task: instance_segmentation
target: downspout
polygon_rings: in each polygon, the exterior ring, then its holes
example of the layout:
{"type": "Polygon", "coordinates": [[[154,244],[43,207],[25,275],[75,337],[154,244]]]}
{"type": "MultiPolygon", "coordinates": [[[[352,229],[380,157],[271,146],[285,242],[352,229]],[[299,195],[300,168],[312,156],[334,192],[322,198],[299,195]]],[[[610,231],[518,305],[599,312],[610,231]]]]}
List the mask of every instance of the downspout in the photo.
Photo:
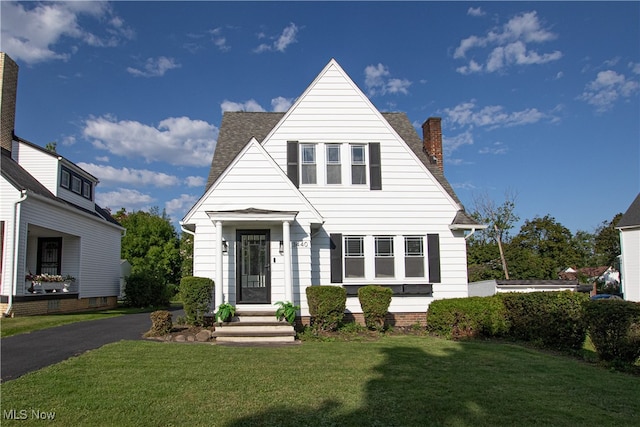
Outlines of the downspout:
{"type": "Polygon", "coordinates": [[[20,204],[27,199],[27,195],[26,190],[22,189],[21,192],[21,197],[14,203],[13,234],[13,246],[12,250],[13,268],[12,288],[9,294],[8,299],[8,306],[4,314],[5,317],[9,317],[12,309],[13,297],[17,290],[17,274],[18,260],[16,255],[17,253],[17,248],[19,243],[17,238],[18,232],[18,227],[17,220],[19,216],[18,212],[20,211],[20,204]]]}
{"type": "Polygon", "coordinates": [[[475,228],[472,228],[470,233],[464,237],[465,240],[469,239],[477,230],[477,228],[473,227],[475,228]]]}

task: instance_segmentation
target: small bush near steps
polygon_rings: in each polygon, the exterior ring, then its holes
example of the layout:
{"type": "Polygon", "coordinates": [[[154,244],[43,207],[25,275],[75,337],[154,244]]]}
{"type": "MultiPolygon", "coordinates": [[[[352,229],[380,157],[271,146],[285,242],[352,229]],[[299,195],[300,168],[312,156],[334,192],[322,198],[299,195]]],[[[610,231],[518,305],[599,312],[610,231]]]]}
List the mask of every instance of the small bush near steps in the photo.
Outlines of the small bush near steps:
{"type": "Polygon", "coordinates": [[[152,325],[151,329],[144,335],[147,337],[156,337],[168,335],[171,331],[173,326],[172,323],[172,314],[168,311],[164,310],[160,310],[151,313],[150,318],[151,316],[152,325]]]}
{"type": "Polygon", "coordinates": [[[312,286],[306,288],[306,294],[313,327],[322,331],[331,331],[337,329],[344,317],[344,313],[346,306],[346,289],[336,286],[312,286]]]}
{"type": "Polygon", "coordinates": [[[183,277],[180,283],[180,292],[186,317],[186,322],[191,325],[203,325],[204,321],[204,314],[208,312],[213,298],[214,283],[210,278],[187,276],[189,277],[183,277]]]}

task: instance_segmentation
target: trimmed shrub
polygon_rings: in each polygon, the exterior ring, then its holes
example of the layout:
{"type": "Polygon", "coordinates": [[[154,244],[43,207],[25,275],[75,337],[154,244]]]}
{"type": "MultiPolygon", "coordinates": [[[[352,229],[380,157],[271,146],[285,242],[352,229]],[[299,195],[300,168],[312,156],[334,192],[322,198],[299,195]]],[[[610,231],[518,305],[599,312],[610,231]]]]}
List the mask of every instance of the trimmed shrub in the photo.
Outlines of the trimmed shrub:
{"type": "Polygon", "coordinates": [[[442,337],[457,339],[485,337],[493,337],[505,335],[509,330],[505,315],[505,309],[501,298],[494,296],[488,297],[474,297],[447,299],[432,301],[427,312],[427,331],[442,337]]]}
{"type": "Polygon", "coordinates": [[[346,289],[336,286],[312,286],[306,288],[306,293],[312,325],[315,329],[324,331],[335,330],[343,319],[346,306],[346,289]]]}
{"type": "Polygon", "coordinates": [[[162,310],[152,312],[150,316],[152,323],[152,328],[144,335],[150,337],[163,336],[169,334],[173,326],[172,323],[172,314],[168,311],[162,310]]]}
{"type": "Polygon", "coordinates": [[[598,300],[596,301],[589,301],[585,308],[585,315],[590,337],[600,358],[605,361],[626,364],[633,364],[640,356],[640,304],[628,301],[618,300],[598,300]]]}
{"type": "Polygon", "coordinates": [[[212,279],[201,277],[188,276],[182,278],[180,284],[180,293],[186,317],[187,324],[201,326],[204,322],[204,314],[208,312],[213,298],[214,283],[212,279]]]}
{"type": "Polygon", "coordinates": [[[169,302],[168,292],[166,286],[162,281],[158,280],[148,273],[144,272],[137,272],[130,275],[126,278],[124,304],[128,306],[141,308],[152,307],[167,306],[169,302]]]}
{"type": "Polygon", "coordinates": [[[362,308],[366,326],[371,329],[380,330],[384,329],[386,315],[392,298],[393,293],[391,289],[380,286],[368,285],[358,289],[358,297],[361,307],[362,308]]]}
{"type": "Polygon", "coordinates": [[[584,306],[588,301],[588,295],[569,291],[552,292],[512,293],[499,294],[506,309],[506,318],[511,326],[509,332],[510,336],[516,339],[536,342],[548,348],[560,350],[579,350],[583,346],[586,336],[586,323],[584,317],[584,306]]]}

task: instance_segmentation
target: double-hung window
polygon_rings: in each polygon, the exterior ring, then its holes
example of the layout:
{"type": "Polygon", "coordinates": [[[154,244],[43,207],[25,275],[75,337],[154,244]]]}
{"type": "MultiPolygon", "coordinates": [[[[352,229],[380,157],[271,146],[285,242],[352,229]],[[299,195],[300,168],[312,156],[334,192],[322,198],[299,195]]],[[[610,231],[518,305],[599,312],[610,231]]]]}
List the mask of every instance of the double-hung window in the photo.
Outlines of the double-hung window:
{"type": "Polygon", "coordinates": [[[75,176],[72,176],[71,186],[71,190],[76,193],[81,194],[82,182],[82,181],[79,177],[75,176]]]}
{"type": "Polygon", "coordinates": [[[351,145],[351,174],[352,184],[356,185],[361,184],[367,184],[366,173],[366,166],[365,149],[365,145],[351,145]]]}
{"type": "Polygon", "coordinates": [[[364,236],[346,236],[344,239],[344,245],[345,253],[344,257],[345,261],[345,278],[365,278],[364,251],[364,236]]]}
{"type": "Polygon", "coordinates": [[[424,264],[424,248],[423,237],[419,236],[404,236],[405,254],[405,277],[425,277],[424,264]]]}
{"type": "Polygon", "coordinates": [[[387,278],[394,277],[394,253],[393,236],[375,236],[375,278],[387,278]]]}
{"type": "Polygon", "coordinates": [[[302,160],[301,169],[301,184],[317,184],[316,156],[316,144],[301,144],[301,156],[302,160]]]}
{"type": "Polygon", "coordinates": [[[341,184],[341,177],[342,173],[341,162],[341,144],[326,144],[326,180],[327,184],[341,184]]]}

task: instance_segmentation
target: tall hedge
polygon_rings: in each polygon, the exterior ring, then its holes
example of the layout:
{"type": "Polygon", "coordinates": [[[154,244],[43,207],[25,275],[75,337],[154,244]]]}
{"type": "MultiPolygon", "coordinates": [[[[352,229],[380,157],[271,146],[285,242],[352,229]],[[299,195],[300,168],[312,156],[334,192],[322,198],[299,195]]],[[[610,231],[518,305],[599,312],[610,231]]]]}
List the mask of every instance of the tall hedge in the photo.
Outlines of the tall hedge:
{"type": "Polygon", "coordinates": [[[391,302],[393,293],[391,289],[380,286],[368,285],[358,289],[358,296],[361,307],[363,311],[366,326],[371,329],[381,330],[384,329],[386,315],[391,302]]]}
{"type": "Polygon", "coordinates": [[[343,320],[346,306],[346,289],[336,286],[312,286],[306,288],[306,294],[313,327],[320,330],[335,330],[343,320]]]}
{"type": "Polygon", "coordinates": [[[506,318],[510,325],[510,335],[517,339],[537,342],[548,348],[563,350],[578,350],[583,346],[587,332],[584,314],[584,307],[589,297],[585,294],[568,291],[553,292],[511,293],[499,294],[503,301],[506,309],[506,318]]]}
{"type": "Polygon", "coordinates": [[[125,279],[124,302],[126,306],[142,308],[168,306],[170,297],[169,292],[164,282],[148,272],[137,272],[131,274],[125,279]]]}
{"type": "Polygon", "coordinates": [[[214,283],[212,279],[201,277],[188,276],[182,278],[180,284],[180,294],[183,304],[187,323],[194,325],[202,325],[204,321],[204,314],[209,311],[213,297],[214,283]]]}
{"type": "Polygon", "coordinates": [[[432,333],[444,337],[453,339],[503,336],[508,332],[509,326],[505,314],[505,309],[501,298],[494,296],[488,297],[476,297],[445,299],[431,302],[427,312],[427,330],[432,333]]]}
{"type": "Polygon", "coordinates": [[[585,311],[585,315],[590,337],[600,358],[605,361],[627,364],[633,364],[640,356],[640,304],[628,301],[618,300],[598,300],[588,302],[585,311]]]}

